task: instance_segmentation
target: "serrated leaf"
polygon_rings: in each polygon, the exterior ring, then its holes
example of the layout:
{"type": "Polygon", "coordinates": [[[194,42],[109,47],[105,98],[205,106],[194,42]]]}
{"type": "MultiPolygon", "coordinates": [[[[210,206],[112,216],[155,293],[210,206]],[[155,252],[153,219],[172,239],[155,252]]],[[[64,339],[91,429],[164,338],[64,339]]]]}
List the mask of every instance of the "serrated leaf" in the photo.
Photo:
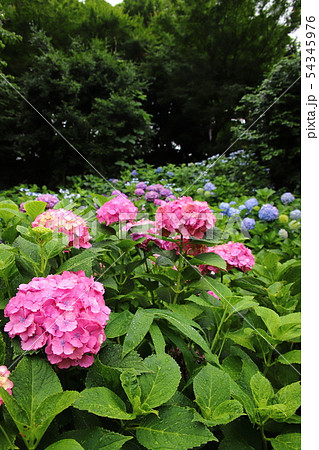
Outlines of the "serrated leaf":
{"type": "Polygon", "coordinates": [[[86,410],[90,412],[99,416],[112,418],[116,419],[127,420],[134,419],[136,415],[126,412],[125,403],[114,392],[109,389],[105,387],[94,387],[92,388],[86,389],[80,393],[80,395],[73,405],[76,408],[82,410],[86,410]]]}
{"type": "Polygon", "coordinates": [[[47,259],[53,258],[54,257],[60,254],[68,245],[69,240],[67,235],[63,233],[53,233],[52,238],[52,240],[51,240],[44,245],[44,254],[47,259]]]}
{"type": "Polygon", "coordinates": [[[72,439],[63,439],[61,440],[56,442],[46,447],[46,450],[83,450],[84,446],[83,448],[76,440],[72,439]]]}
{"type": "Polygon", "coordinates": [[[152,339],[156,354],[165,354],[165,351],[166,343],[161,330],[156,323],[152,322],[151,326],[149,331],[152,339]]]}
{"type": "Polygon", "coordinates": [[[107,430],[103,428],[91,428],[89,429],[73,430],[63,434],[63,437],[67,437],[69,436],[76,439],[82,446],[86,450],[121,450],[124,443],[134,438],[131,436],[125,436],[115,432],[107,430]]]}
{"type": "Polygon", "coordinates": [[[253,340],[251,334],[246,332],[246,328],[243,328],[239,330],[234,332],[227,332],[226,337],[230,339],[237,344],[249,349],[250,350],[255,351],[253,340]]]}
{"type": "Polygon", "coordinates": [[[193,383],[193,387],[195,395],[195,401],[200,407],[202,415],[205,419],[212,419],[213,412],[218,405],[223,402],[230,399],[231,390],[230,387],[230,379],[229,375],[220,369],[208,364],[200,370],[200,371],[195,377],[193,383]]]}
{"type": "Polygon", "coordinates": [[[274,450],[300,450],[301,448],[301,434],[299,433],[288,433],[286,434],[282,434],[278,436],[275,438],[270,438],[270,441],[274,450]]]}
{"type": "Polygon", "coordinates": [[[243,409],[242,405],[239,401],[235,400],[226,400],[218,405],[215,409],[212,415],[212,419],[204,419],[196,412],[194,415],[194,420],[199,421],[203,423],[208,426],[224,425],[229,423],[236,419],[242,415],[243,415],[243,409]]]}
{"type": "Polygon", "coordinates": [[[193,414],[194,410],[177,406],[166,406],[159,409],[160,419],[153,415],[148,415],[140,424],[137,428],[136,435],[140,444],[151,450],[160,449],[183,450],[189,450],[197,446],[200,446],[210,441],[217,441],[217,438],[207,429],[205,425],[198,422],[193,422],[193,414]]]}
{"type": "Polygon", "coordinates": [[[263,376],[259,371],[251,377],[250,381],[250,385],[251,389],[256,405],[262,407],[267,405],[274,395],[274,392],[271,384],[267,378],[263,376]]]}
{"type": "Polygon", "coordinates": [[[121,336],[127,333],[129,327],[134,316],[130,311],[126,310],[119,313],[110,313],[110,319],[106,326],[105,331],[107,338],[112,338],[121,336]]]}
{"type": "Polygon", "coordinates": [[[223,258],[216,254],[212,252],[210,253],[203,253],[198,255],[190,260],[190,263],[196,265],[206,264],[207,265],[219,268],[226,270],[226,266],[227,266],[226,262],[223,258]]]}
{"type": "Polygon", "coordinates": [[[280,326],[281,324],[279,315],[274,311],[270,309],[265,307],[258,306],[254,308],[256,313],[262,319],[265,324],[271,335],[272,336],[276,338],[276,332],[280,326]]]}
{"type": "Polygon", "coordinates": [[[301,405],[301,387],[299,382],[298,382],[285,386],[276,393],[276,397],[277,403],[282,403],[286,405],[287,409],[287,415],[292,416],[295,412],[301,405]]]}
{"type": "Polygon", "coordinates": [[[299,350],[292,350],[292,351],[285,353],[281,355],[277,358],[276,362],[287,365],[294,364],[301,364],[301,351],[299,350]]]}
{"type": "Polygon", "coordinates": [[[24,202],[24,208],[26,212],[33,222],[35,220],[37,216],[44,212],[47,204],[43,201],[32,200],[24,202]]]}
{"type": "Polygon", "coordinates": [[[140,344],[143,339],[148,331],[153,321],[153,314],[148,310],[139,309],[134,316],[132,320],[124,340],[123,345],[122,358],[126,355],[140,344]]]}
{"type": "Polygon", "coordinates": [[[113,368],[121,372],[126,369],[133,368],[138,374],[149,371],[144,364],[143,360],[137,352],[133,350],[126,356],[122,359],[122,345],[111,342],[107,342],[105,346],[101,350],[99,353],[99,357],[101,361],[105,366],[113,368]]]}
{"type": "Polygon", "coordinates": [[[92,262],[98,255],[102,250],[98,248],[91,248],[83,250],[80,254],[79,254],[70,258],[62,264],[59,268],[57,274],[61,273],[65,271],[74,271],[83,270],[83,265],[87,265],[88,264],[92,267],[92,262]]]}

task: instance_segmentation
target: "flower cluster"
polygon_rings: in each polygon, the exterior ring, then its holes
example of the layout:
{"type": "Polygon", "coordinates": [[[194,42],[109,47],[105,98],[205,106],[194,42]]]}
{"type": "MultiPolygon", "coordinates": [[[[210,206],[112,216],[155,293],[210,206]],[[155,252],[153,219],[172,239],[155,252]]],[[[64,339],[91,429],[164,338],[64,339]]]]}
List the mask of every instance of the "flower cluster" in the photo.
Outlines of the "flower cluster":
{"type": "Polygon", "coordinates": [[[280,229],[278,232],[278,236],[282,239],[287,239],[288,237],[288,232],[284,229],[280,229]]]}
{"type": "Polygon", "coordinates": [[[97,211],[97,218],[100,223],[104,222],[108,226],[119,221],[130,221],[135,220],[137,215],[138,209],[132,202],[123,196],[118,195],[114,198],[108,201],[101,206],[97,211]]]}
{"type": "Polygon", "coordinates": [[[286,205],[294,201],[295,199],[295,197],[289,192],[287,192],[281,195],[281,200],[284,205],[286,205]]]}
{"type": "Polygon", "coordinates": [[[5,317],[9,317],[9,321],[3,329],[13,338],[18,335],[21,339],[21,346],[24,351],[36,350],[45,346],[45,352],[50,363],[55,364],[60,368],[67,368],[78,365],[88,368],[94,361],[93,354],[97,353],[105,338],[104,328],[109,318],[110,310],[105,304],[103,297],[104,289],[102,284],[94,281],[93,277],[88,278],[82,270],[76,273],[67,271],[59,275],[49,275],[45,277],[35,277],[27,284],[21,284],[16,296],[11,298],[4,311],[5,317]]]}
{"type": "Polygon", "coordinates": [[[291,211],[289,215],[290,218],[294,220],[299,220],[301,217],[301,211],[298,209],[294,209],[296,210],[291,211]]]}
{"type": "Polygon", "coordinates": [[[35,199],[38,201],[42,201],[46,203],[46,208],[51,209],[59,202],[59,198],[57,196],[50,194],[42,194],[35,199]]]}
{"type": "MultiPolygon", "coordinates": [[[[241,243],[235,243],[231,241],[225,244],[219,245],[212,247],[208,247],[206,251],[208,253],[212,252],[217,254],[226,261],[227,265],[226,270],[228,271],[233,268],[237,268],[245,272],[251,270],[255,263],[255,259],[250,249],[241,243]]],[[[204,265],[200,265],[199,270],[204,274],[210,272],[218,273],[220,269],[212,266],[204,265]]]]}
{"type": "Polygon", "coordinates": [[[264,204],[259,211],[258,215],[261,220],[271,221],[277,219],[278,219],[279,215],[278,208],[270,204],[264,204]]]}
{"type": "Polygon", "coordinates": [[[243,219],[242,224],[242,228],[244,228],[246,230],[250,230],[255,228],[255,220],[252,218],[247,217],[243,219]]]}
{"type": "Polygon", "coordinates": [[[148,186],[145,182],[140,182],[136,184],[135,194],[139,197],[145,196],[145,200],[149,202],[153,202],[157,206],[163,205],[164,201],[169,201],[177,198],[173,195],[172,196],[172,191],[159,183],[150,185],[148,186]]]}
{"type": "Polygon", "coordinates": [[[77,248],[87,248],[91,247],[89,240],[90,238],[87,224],[84,219],[78,216],[71,211],[69,211],[62,209],[50,209],[37,216],[35,220],[32,224],[32,227],[45,227],[57,232],[61,232],[67,235],[69,239],[69,244],[67,245],[77,248]]]}
{"type": "MultiPolygon", "coordinates": [[[[13,386],[13,382],[8,378],[10,374],[10,372],[7,368],[6,366],[0,366],[0,387],[1,387],[7,391],[11,396],[12,394],[12,390],[11,390],[13,386]]],[[[4,404],[3,403],[3,401],[1,397],[0,398],[0,405],[4,404]]]]}
{"type": "Polygon", "coordinates": [[[245,207],[246,207],[248,211],[250,211],[256,206],[258,206],[258,202],[259,203],[257,199],[255,198],[252,198],[248,199],[245,203],[245,207]]]}
{"type": "Polygon", "coordinates": [[[194,237],[198,239],[201,239],[206,231],[215,225],[216,219],[206,202],[195,201],[190,197],[185,197],[185,196],[167,203],[166,203],[158,208],[156,213],[155,222],[157,228],[166,230],[168,232],[174,232],[182,234],[183,237],[187,239],[194,237]]]}

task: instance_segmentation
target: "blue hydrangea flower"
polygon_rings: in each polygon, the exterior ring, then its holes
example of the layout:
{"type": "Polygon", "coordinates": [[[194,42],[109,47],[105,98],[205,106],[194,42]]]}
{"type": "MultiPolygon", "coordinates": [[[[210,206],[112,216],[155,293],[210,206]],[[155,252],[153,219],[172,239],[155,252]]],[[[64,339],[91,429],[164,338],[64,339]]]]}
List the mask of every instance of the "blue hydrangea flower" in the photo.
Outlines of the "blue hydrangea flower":
{"type": "Polygon", "coordinates": [[[274,206],[270,204],[264,204],[259,211],[258,215],[261,220],[271,221],[277,219],[278,219],[279,215],[278,209],[274,206]]]}
{"type": "Polygon", "coordinates": [[[138,176],[138,172],[134,169],[131,173],[132,177],[134,177],[138,176]]]}
{"type": "Polygon", "coordinates": [[[247,229],[245,230],[250,230],[255,228],[255,220],[252,218],[247,217],[243,219],[242,224],[242,228],[247,229]]]}
{"type": "Polygon", "coordinates": [[[281,195],[281,200],[284,205],[286,205],[294,201],[295,199],[295,197],[289,192],[287,192],[281,195]]]}
{"type": "Polygon", "coordinates": [[[219,210],[220,208],[224,214],[226,214],[230,207],[229,203],[223,202],[221,202],[219,206],[219,210]]]}
{"type": "Polygon", "coordinates": [[[234,215],[239,215],[240,212],[239,209],[232,207],[230,207],[227,212],[227,215],[230,217],[234,215]]]}
{"type": "Polygon", "coordinates": [[[213,183],[209,182],[207,182],[204,186],[204,190],[208,191],[212,191],[216,189],[216,187],[213,183]]]}
{"type": "Polygon", "coordinates": [[[236,205],[237,202],[236,201],[232,201],[228,204],[231,205],[236,205]]]}
{"type": "Polygon", "coordinates": [[[287,239],[288,237],[288,232],[284,229],[280,229],[278,233],[278,236],[282,239],[287,239]]]}
{"type": "Polygon", "coordinates": [[[294,209],[296,210],[291,211],[289,217],[292,219],[297,221],[298,220],[301,218],[301,211],[298,209],[294,209]]]}
{"type": "Polygon", "coordinates": [[[245,203],[246,208],[250,211],[256,206],[257,206],[259,202],[258,201],[256,198],[252,198],[248,199],[245,203]]]}
{"type": "Polygon", "coordinates": [[[170,171],[168,171],[166,175],[169,177],[173,177],[174,175],[174,173],[170,171]]]}
{"type": "Polygon", "coordinates": [[[162,172],[163,172],[163,168],[162,167],[158,167],[157,169],[156,167],[155,173],[158,174],[162,172]]]}
{"type": "Polygon", "coordinates": [[[245,205],[240,205],[239,204],[238,209],[241,211],[247,208],[246,207],[245,205]]]}

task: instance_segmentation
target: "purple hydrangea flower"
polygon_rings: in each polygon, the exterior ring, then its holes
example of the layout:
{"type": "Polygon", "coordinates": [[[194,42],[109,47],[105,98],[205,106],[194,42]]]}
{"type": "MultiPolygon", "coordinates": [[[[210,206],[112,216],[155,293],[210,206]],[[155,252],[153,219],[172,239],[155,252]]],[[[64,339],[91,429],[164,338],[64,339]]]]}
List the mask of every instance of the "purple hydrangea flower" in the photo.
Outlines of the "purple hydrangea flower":
{"type": "Polygon", "coordinates": [[[165,201],[167,202],[172,200],[176,200],[178,198],[174,195],[170,195],[166,197],[165,201]]]}
{"type": "Polygon", "coordinates": [[[136,188],[134,192],[135,194],[135,195],[139,196],[143,196],[145,192],[143,189],[137,188],[137,190],[136,188]]]}
{"type": "Polygon", "coordinates": [[[144,182],[140,182],[136,184],[136,189],[141,189],[145,190],[147,188],[147,184],[144,182]]]}
{"type": "Polygon", "coordinates": [[[163,172],[163,168],[162,167],[158,167],[157,169],[156,167],[155,173],[158,174],[163,172]]]}
{"type": "Polygon", "coordinates": [[[208,191],[212,191],[216,189],[216,187],[213,183],[209,182],[207,182],[204,186],[204,190],[208,191]]]}
{"type": "Polygon", "coordinates": [[[127,198],[127,195],[118,190],[113,190],[111,194],[111,196],[119,196],[127,198]]]}
{"type": "Polygon", "coordinates": [[[252,198],[248,199],[245,203],[246,208],[250,211],[256,206],[257,206],[259,202],[258,201],[256,198],[252,198]]]}
{"type": "Polygon", "coordinates": [[[271,221],[277,219],[278,219],[279,215],[278,209],[274,206],[270,204],[264,204],[261,208],[258,215],[261,220],[271,221]]]}
{"type": "Polygon", "coordinates": [[[245,228],[246,230],[250,230],[255,228],[255,220],[252,218],[247,217],[243,219],[242,224],[242,228],[245,228]]]}
{"type": "Polygon", "coordinates": [[[159,192],[162,197],[166,197],[172,194],[172,191],[171,190],[166,188],[162,188],[159,192]]]}
{"type": "Polygon", "coordinates": [[[145,195],[145,199],[150,202],[154,202],[154,200],[159,198],[159,194],[155,191],[147,191],[145,195]]]}
{"type": "Polygon", "coordinates": [[[59,200],[57,196],[50,194],[42,194],[44,195],[39,195],[36,199],[36,200],[46,202],[46,208],[51,209],[59,202],[59,200]]]}
{"type": "Polygon", "coordinates": [[[296,210],[291,211],[289,217],[292,219],[297,221],[298,220],[301,218],[301,211],[298,209],[294,209],[296,210]]]}
{"type": "Polygon", "coordinates": [[[285,205],[286,205],[294,201],[295,199],[295,197],[289,192],[287,192],[281,195],[281,202],[285,205]]]}
{"type": "Polygon", "coordinates": [[[132,177],[134,177],[138,176],[138,172],[134,169],[131,173],[132,177]]]}

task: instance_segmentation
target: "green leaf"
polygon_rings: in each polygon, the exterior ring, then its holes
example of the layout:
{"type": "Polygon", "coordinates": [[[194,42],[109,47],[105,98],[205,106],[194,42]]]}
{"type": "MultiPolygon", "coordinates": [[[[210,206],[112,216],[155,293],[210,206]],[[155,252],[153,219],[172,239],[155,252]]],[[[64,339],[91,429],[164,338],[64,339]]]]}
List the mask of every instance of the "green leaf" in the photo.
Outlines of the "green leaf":
{"type": "Polygon", "coordinates": [[[54,233],[53,231],[52,236],[52,240],[51,240],[44,245],[44,254],[47,259],[53,258],[54,257],[60,254],[68,245],[69,240],[67,235],[63,233],[54,233]]]}
{"type": "Polygon", "coordinates": [[[278,436],[275,438],[270,438],[270,441],[274,450],[300,450],[301,448],[301,434],[299,433],[288,433],[286,434],[282,434],[278,436]]]}
{"type": "Polygon", "coordinates": [[[33,222],[35,220],[37,216],[44,212],[47,204],[43,201],[31,200],[30,201],[26,201],[24,204],[24,208],[26,212],[33,222]]]}
{"type": "Polygon", "coordinates": [[[149,370],[145,365],[143,360],[137,352],[133,350],[126,356],[122,359],[122,346],[118,344],[111,342],[107,341],[105,346],[101,349],[99,353],[99,357],[101,361],[106,367],[110,367],[115,369],[121,372],[129,368],[133,368],[138,374],[140,373],[149,372],[149,370]]]}
{"type": "Polygon", "coordinates": [[[123,357],[132,350],[139,345],[145,336],[149,329],[153,321],[153,315],[151,311],[147,310],[139,309],[134,316],[132,320],[124,340],[123,345],[122,357],[123,357]]]}
{"type": "Polygon", "coordinates": [[[177,406],[169,406],[161,408],[159,412],[161,418],[158,418],[154,415],[149,415],[141,421],[140,425],[137,427],[136,436],[140,444],[151,450],[160,449],[183,450],[189,450],[207,443],[212,440],[217,441],[217,438],[207,429],[205,425],[198,422],[193,422],[193,414],[194,410],[177,406]]]}
{"type": "Polygon", "coordinates": [[[0,366],[3,365],[4,365],[6,356],[6,345],[4,341],[2,333],[0,331],[0,366]]]}
{"type": "Polygon", "coordinates": [[[195,288],[202,289],[206,291],[211,290],[222,300],[226,300],[227,301],[230,297],[231,299],[232,294],[231,290],[223,284],[216,280],[210,277],[206,276],[205,277],[200,279],[199,281],[191,282],[190,285],[195,288]]]}
{"type": "Polygon", "coordinates": [[[250,330],[246,328],[241,328],[240,330],[232,332],[227,332],[226,337],[230,339],[237,344],[249,349],[250,350],[255,351],[253,339],[251,335],[250,330]]]}
{"type": "Polygon", "coordinates": [[[159,355],[152,355],[146,358],[144,361],[145,366],[153,372],[141,374],[138,378],[138,381],[141,388],[141,408],[144,410],[151,410],[151,409],[161,405],[170,399],[174,394],[179,384],[181,377],[180,368],[173,358],[166,354],[159,355]]]}
{"type": "Polygon", "coordinates": [[[90,412],[99,416],[112,418],[116,419],[127,420],[134,419],[136,415],[126,412],[125,403],[114,392],[109,389],[105,387],[94,387],[92,388],[86,389],[80,393],[80,395],[73,405],[76,408],[82,410],[86,410],[90,412]]]}
{"type": "Polygon", "coordinates": [[[63,439],[61,440],[56,442],[46,447],[46,450],[79,450],[84,449],[76,440],[72,439],[63,439]]]}
{"type": "Polygon", "coordinates": [[[156,265],[161,266],[174,266],[175,262],[164,256],[159,256],[156,260],[156,265]]]}
{"type": "Polygon", "coordinates": [[[250,385],[251,389],[256,405],[262,407],[267,405],[274,395],[274,392],[271,384],[268,379],[263,376],[259,371],[251,377],[250,381],[250,385]]]}
{"type": "Polygon", "coordinates": [[[274,311],[270,309],[265,307],[258,306],[254,308],[256,313],[262,319],[265,324],[271,335],[272,336],[276,338],[276,332],[281,324],[280,318],[278,314],[274,311]]]}
{"type": "Polygon", "coordinates": [[[83,266],[89,264],[91,268],[92,266],[92,261],[96,258],[98,257],[99,253],[103,252],[103,250],[98,248],[91,248],[83,250],[80,254],[79,254],[70,258],[62,264],[59,268],[57,273],[59,274],[65,271],[74,271],[83,270],[83,266]]]}
{"type": "Polygon", "coordinates": [[[300,337],[301,333],[301,313],[292,313],[284,316],[280,317],[280,326],[276,333],[275,337],[283,341],[290,341],[300,337]]]}
{"type": "Polygon", "coordinates": [[[301,351],[299,350],[292,350],[292,351],[285,353],[281,355],[277,358],[276,362],[287,365],[294,364],[301,364],[301,351]]]}
{"type": "Polygon", "coordinates": [[[107,430],[103,428],[88,428],[90,429],[73,430],[63,434],[63,437],[71,437],[76,439],[82,446],[86,450],[119,450],[123,448],[124,443],[132,439],[132,436],[125,436],[118,433],[107,430]]]}
{"type": "Polygon", "coordinates": [[[212,253],[203,253],[198,255],[194,258],[192,258],[189,262],[193,265],[200,265],[204,264],[226,270],[226,265],[227,267],[226,261],[218,255],[214,253],[210,252],[212,253]]]}
{"type": "Polygon", "coordinates": [[[126,310],[120,313],[116,313],[112,312],[110,315],[110,319],[108,323],[107,324],[105,331],[107,338],[112,338],[121,336],[127,333],[129,327],[134,316],[130,311],[126,310]]]}
{"type": "Polygon", "coordinates": [[[247,276],[244,277],[240,278],[232,281],[232,285],[237,286],[241,288],[250,292],[262,295],[267,295],[267,290],[264,283],[260,280],[257,278],[247,276]]]}
{"type": "Polygon", "coordinates": [[[301,389],[300,382],[296,382],[286,386],[281,389],[276,393],[276,397],[277,403],[285,404],[287,408],[287,415],[292,416],[295,412],[301,405],[301,389]]]}
{"type": "Polygon", "coordinates": [[[194,420],[201,422],[208,426],[225,425],[243,415],[243,409],[242,405],[239,401],[235,400],[226,400],[219,404],[215,409],[212,415],[212,419],[204,419],[196,412],[194,415],[194,420]]]}
{"type": "Polygon", "coordinates": [[[193,387],[195,395],[195,401],[200,407],[202,415],[205,419],[212,419],[213,412],[218,405],[223,402],[230,399],[231,390],[230,387],[230,378],[227,373],[220,369],[209,364],[200,370],[200,372],[195,377],[193,383],[193,387]]]}
{"type": "Polygon", "coordinates": [[[199,333],[190,323],[193,324],[193,321],[188,321],[184,318],[175,313],[163,310],[153,309],[154,316],[157,318],[164,318],[178,329],[182,333],[198,345],[206,352],[211,355],[211,351],[207,343],[199,333]]]}
{"type": "Polygon", "coordinates": [[[149,331],[152,339],[156,354],[160,355],[161,354],[165,354],[165,351],[166,343],[160,328],[159,328],[157,324],[153,322],[151,326],[149,331]]]}
{"type": "Polygon", "coordinates": [[[237,303],[236,301],[238,297],[233,297],[232,299],[232,303],[230,313],[231,314],[237,313],[243,310],[259,306],[258,303],[252,300],[252,297],[245,297],[240,300],[237,303]]]}

